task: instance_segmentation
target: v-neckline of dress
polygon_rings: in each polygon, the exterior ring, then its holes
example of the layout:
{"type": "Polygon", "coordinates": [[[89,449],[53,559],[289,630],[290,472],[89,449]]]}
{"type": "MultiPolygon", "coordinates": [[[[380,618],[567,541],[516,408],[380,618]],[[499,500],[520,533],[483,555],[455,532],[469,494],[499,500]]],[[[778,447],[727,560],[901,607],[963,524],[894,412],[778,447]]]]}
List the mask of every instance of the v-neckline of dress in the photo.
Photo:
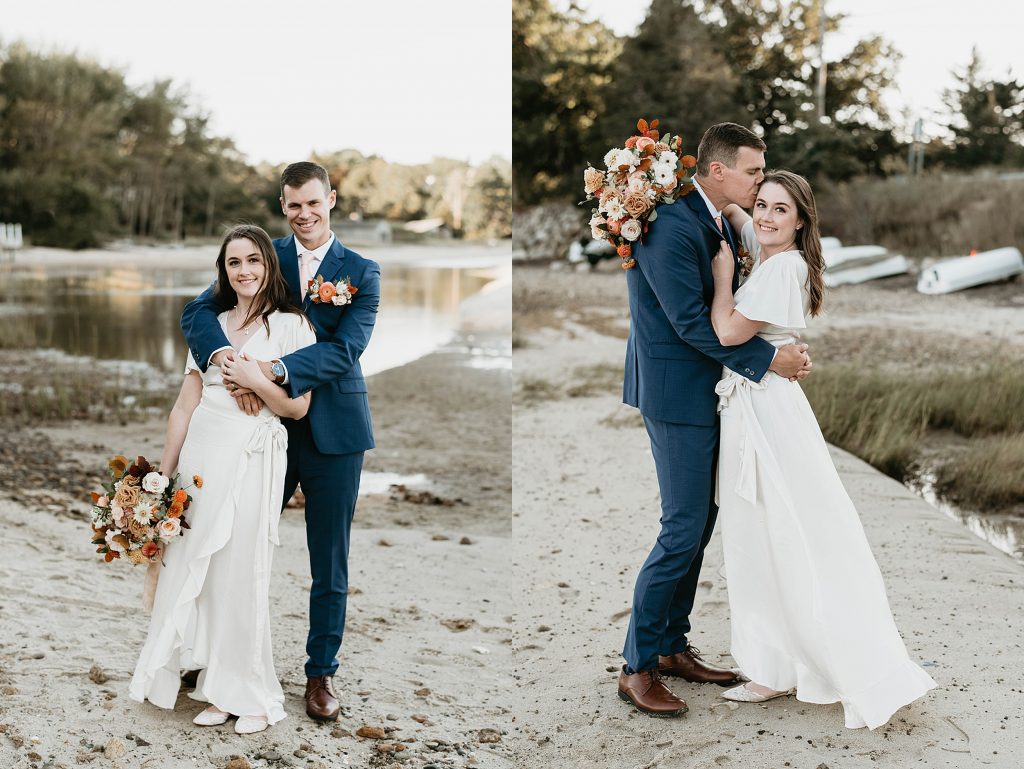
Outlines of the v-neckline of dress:
{"type": "MultiPolygon", "coordinates": [[[[230,334],[228,330],[227,322],[227,318],[231,311],[230,309],[224,313],[221,323],[222,328],[229,342],[231,342],[230,334]]],[[[234,349],[236,353],[240,355],[243,351],[256,337],[250,334],[241,347],[236,349],[232,343],[232,349],[234,349]]]]}

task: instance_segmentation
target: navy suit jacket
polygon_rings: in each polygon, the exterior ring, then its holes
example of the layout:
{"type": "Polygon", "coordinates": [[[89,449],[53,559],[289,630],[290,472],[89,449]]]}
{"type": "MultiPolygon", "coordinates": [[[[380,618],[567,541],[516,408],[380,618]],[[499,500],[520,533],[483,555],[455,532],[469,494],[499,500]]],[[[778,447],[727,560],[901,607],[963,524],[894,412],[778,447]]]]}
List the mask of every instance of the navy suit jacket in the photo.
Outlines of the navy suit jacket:
{"type": "MultiPolygon", "coordinates": [[[[711,261],[723,238],[699,193],[695,190],[670,204],[660,206],[644,242],[635,245],[636,266],[626,272],[631,322],[626,352],[623,403],[639,408],[644,415],[661,421],[713,427],[717,417],[717,398],[715,390],[723,365],[753,381],[760,381],[770,366],[776,350],[770,343],[756,336],[741,345],[728,347],[720,345],[709,316],[714,293],[711,261]]],[[[727,239],[737,255],[735,234],[723,216],[727,239]]],[[[734,277],[734,291],[739,279],[734,277]]]]}
{"type": "MultiPolygon", "coordinates": [[[[364,451],[375,447],[365,381],[358,359],[369,342],[376,318],[380,296],[380,269],[378,264],[345,247],[336,238],[317,271],[327,282],[348,279],[357,290],[350,304],[339,306],[328,303],[313,303],[304,298],[299,288],[298,260],[293,234],[273,242],[294,303],[302,308],[315,329],[317,343],[281,358],[288,371],[288,381],[285,386],[292,398],[313,390],[308,417],[315,447],[324,454],[344,454],[364,451]]],[[[217,306],[211,287],[187,305],[181,317],[181,327],[196,362],[204,371],[213,352],[230,344],[215,317],[224,309],[217,306]]],[[[295,420],[283,419],[291,435],[295,420]]]]}

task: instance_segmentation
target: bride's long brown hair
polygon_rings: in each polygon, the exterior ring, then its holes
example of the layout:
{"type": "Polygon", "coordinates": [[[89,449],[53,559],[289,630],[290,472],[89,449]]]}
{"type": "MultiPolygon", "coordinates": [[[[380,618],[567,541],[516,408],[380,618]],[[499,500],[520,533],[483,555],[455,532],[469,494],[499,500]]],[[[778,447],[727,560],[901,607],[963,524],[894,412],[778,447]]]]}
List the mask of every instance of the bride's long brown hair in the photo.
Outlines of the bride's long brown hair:
{"type": "Polygon", "coordinates": [[[773,170],[766,173],[763,183],[776,183],[786,190],[794,202],[798,220],[802,225],[795,231],[795,242],[808,268],[807,287],[809,295],[810,315],[815,318],[823,308],[825,288],[823,277],[825,266],[821,241],[815,200],[809,183],[804,177],[787,170],[773,170]]]}
{"type": "Polygon", "coordinates": [[[302,310],[293,304],[289,287],[283,275],[277,254],[269,235],[261,228],[255,225],[243,224],[234,227],[226,234],[217,258],[217,281],[213,299],[222,310],[227,310],[237,305],[237,294],[230,284],[226,269],[226,250],[229,243],[235,240],[246,239],[254,245],[261,255],[265,270],[263,283],[251,302],[249,311],[242,324],[243,328],[261,316],[268,335],[270,334],[269,315],[275,311],[302,315],[302,310]]]}

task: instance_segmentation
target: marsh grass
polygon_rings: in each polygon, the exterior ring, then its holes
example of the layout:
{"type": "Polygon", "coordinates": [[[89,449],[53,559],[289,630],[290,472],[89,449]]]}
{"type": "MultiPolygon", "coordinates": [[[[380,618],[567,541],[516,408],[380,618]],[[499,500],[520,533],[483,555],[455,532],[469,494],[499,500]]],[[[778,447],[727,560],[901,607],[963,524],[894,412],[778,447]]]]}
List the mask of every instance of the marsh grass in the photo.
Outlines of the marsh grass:
{"type": "Polygon", "coordinates": [[[850,183],[819,185],[816,191],[822,229],[825,234],[838,236],[845,244],[877,243],[908,256],[942,256],[967,254],[971,249],[985,250],[1024,242],[1024,218],[1008,215],[1024,208],[1024,180],[981,175],[973,176],[935,173],[909,179],[859,180],[850,183]]]}
{"type": "Polygon", "coordinates": [[[896,373],[842,365],[823,367],[803,384],[826,439],[860,457],[892,477],[907,481],[915,472],[929,431],[950,430],[973,441],[964,456],[944,465],[939,486],[943,496],[974,506],[992,506],[996,499],[1020,499],[1024,494],[1024,395],[1024,362],[1006,359],[974,372],[944,372],[932,370],[918,374],[896,373]]]}
{"type": "Polygon", "coordinates": [[[941,496],[965,507],[982,511],[1006,508],[1024,504],[1024,432],[974,440],[963,452],[938,467],[936,471],[935,489],[941,496]]]}

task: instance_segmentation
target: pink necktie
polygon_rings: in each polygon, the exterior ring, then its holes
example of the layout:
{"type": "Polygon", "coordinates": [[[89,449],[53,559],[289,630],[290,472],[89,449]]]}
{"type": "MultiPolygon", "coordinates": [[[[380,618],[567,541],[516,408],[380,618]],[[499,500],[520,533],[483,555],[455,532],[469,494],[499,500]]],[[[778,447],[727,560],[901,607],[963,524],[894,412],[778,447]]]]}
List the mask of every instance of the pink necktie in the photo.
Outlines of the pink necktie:
{"type": "Polygon", "coordinates": [[[720,231],[724,234],[724,230],[721,216],[715,216],[714,219],[717,226],[720,231]]]}
{"type": "Polygon", "coordinates": [[[313,253],[305,250],[300,257],[300,278],[301,292],[304,299],[306,295],[310,283],[313,278],[311,271],[311,267],[315,257],[313,253]]]}

